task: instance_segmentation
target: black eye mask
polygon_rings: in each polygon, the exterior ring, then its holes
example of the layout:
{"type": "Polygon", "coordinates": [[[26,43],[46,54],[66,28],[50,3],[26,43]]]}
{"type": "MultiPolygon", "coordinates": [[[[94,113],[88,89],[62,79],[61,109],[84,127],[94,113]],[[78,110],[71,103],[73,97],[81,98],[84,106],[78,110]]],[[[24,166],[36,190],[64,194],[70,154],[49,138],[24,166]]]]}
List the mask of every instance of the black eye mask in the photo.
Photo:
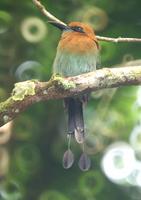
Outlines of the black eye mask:
{"type": "Polygon", "coordinates": [[[74,31],[82,33],[85,33],[82,27],[78,26],[70,26],[70,28],[74,31]]]}

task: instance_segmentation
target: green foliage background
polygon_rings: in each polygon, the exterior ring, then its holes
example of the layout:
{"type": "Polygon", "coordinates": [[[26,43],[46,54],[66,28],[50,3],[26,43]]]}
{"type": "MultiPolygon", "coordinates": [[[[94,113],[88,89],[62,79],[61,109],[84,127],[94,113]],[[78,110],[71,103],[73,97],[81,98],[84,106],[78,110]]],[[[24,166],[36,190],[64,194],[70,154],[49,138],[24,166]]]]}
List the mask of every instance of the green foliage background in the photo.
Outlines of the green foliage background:
{"type": "MultiPolygon", "coordinates": [[[[131,131],[140,119],[140,108],[134,108],[137,98],[137,93],[138,87],[129,87],[117,89],[107,90],[93,93],[85,114],[88,137],[91,135],[93,144],[95,148],[94,154],[90,155],[92,162],[92,167],[90,171],[86,172],[81,172],[78,167],[77,162],[82,151],[78,144],[72,143],[72,149],[75,155],[76,161],[73,167],[69,171],[62,168],[62,156],[67,147],[66,140],[66,135],[65,118],[63,110],[62,101],[50,101],[36,104],[32,106],[18,117],[14,122],[11,139],[5,146],[8,150],[10,161],[8,173],[3,175],[1,179],[1,191],[4,191],[5,196],[1,196],[0,199],[7,200],[70,200],[74,199],[79,200],[107,200],[130,199],[128,192],[109,181],[102,172],[100,167],[100,163],[104,150],[108,145],[117,140],[128,141],[131,131]]],[[[27,79],[39,79],[45,81],[51,77],[52,65],[55,56],[57,44],[60,37],[61,32],[47,23],[47,19],[36,9],[31,0],[20,1],[18,0],[0,0],[0,101],[4,100],[9,96],[15,82],[27,79]],[[32,17],[38,17],[46,28],[45,36],[38,41],[32,42],[24,37],[21,27],[24,20],[32,17]],[[28,70],[24,72],[20,78],[16,74],[17,68],[27,61],[34,61],[41,64],[37,67],[33,66],[28,70]]],[[[97,30],[97,34],[102,36],[117,37],[141,37],[141,0],[100,0],[42,0],[42,3],[47,7],[49,11],[62,20],[66,22],[80,20],[90,22],[94,27],[101,26],[97,30]],[[99,11],[95,17],[91,10],[95,11],[97,6],[108,18],[105,18],[99,11]]],[[[141,45],[136,43],[127,43],[117,44],[100,42],[101,50],[101,67],[112,66],[130,60],[141,58],[141,45]]],[[[30,33],[34,35],[40,28],[35,22],[36,27],[30,33]]]]}

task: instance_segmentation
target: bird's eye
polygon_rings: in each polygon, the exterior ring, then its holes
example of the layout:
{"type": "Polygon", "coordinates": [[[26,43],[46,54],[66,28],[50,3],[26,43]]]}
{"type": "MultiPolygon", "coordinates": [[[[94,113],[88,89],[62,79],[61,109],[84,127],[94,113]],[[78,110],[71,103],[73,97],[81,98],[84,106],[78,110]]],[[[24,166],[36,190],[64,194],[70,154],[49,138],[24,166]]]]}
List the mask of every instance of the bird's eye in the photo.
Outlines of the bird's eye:
{"type": "Polygon", "coordinates": [[[84,33],[84,31],[82,27],[78,26],[72,26],[71,28],[72,30],[77,32],[84,33]]]}

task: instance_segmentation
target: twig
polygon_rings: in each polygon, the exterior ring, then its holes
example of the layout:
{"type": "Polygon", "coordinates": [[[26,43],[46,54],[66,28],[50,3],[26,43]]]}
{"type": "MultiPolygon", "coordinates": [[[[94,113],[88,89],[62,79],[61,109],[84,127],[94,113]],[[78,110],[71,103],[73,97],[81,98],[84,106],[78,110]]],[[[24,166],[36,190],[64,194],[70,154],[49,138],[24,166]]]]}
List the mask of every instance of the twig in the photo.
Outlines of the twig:
{"type": "Polygon", "coordinates": [[[116,38],[112,38],[99,36],[96,36],[98,40],[104,41],[117,43],[120,42],[141,42],[141,38],[124,38],[120,37],[116,38]]]}
{"type": "Polygon", "coordinates": [[[4,102],[0,103],[0,127],[13,119],[20,113],[28,107],[34,103],[41,101],[52,99],[59,99],[82,94],[86,92],[95,91],[100,89],[117,87],[121,86],[132,85],[141,85],[141,65],[139,66],[126,67],[114,68],[105,68],[98,70],[95,72],[88,73],[73,77],[66,78],[56,77],[47,82],[32,81],[34,80],[22,82],[15,84],[15,88],[13,90],[11,97],[4,102]]]}
{"type": "Polygon", "coordinates": [[[33,2],[36,6],[41,12],[41,13],[47,17],[52,21],[55,21],[64,25],[66,25],[66,24],[54,16],[49,12],[45,9],[45,7],[41,4],[40,0],[33,0],[33,2]]]}
{"type": "MultiPolygon", "coordinates": [[[[41,0],[33,0],[33,2],[40,11],[41,13],[47,17],[52,21],[55,21],[64,25],[66,25],[66,24],[54,16],[48,11],[46,9],[42,4],[40,1],[41,0]]],[[[112,38],[99,36],[96,36],[99,41],[104,41],[117,43],[120,42],[141,42],[141,38],[124,38],[120,37],[116,38],[112,38]]]]}

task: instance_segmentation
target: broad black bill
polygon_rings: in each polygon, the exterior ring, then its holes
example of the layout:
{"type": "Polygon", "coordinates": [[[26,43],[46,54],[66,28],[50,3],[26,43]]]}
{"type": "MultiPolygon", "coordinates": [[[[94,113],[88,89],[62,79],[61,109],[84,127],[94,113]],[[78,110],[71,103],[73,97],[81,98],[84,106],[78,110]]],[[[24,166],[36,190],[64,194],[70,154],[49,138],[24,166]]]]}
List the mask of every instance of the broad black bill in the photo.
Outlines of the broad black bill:
{"type": "Polygon", "coordinates": [[[73,165],[74,161],[74,156],[71,150],[69,149],[64,153],[63,160],[63,167],[66,169],[68,169],[73,165]]]}
{"type": "Polygon", "coordinates": [[[82,154],[79,160],[78,164],[79,168],[83,171],[86,171],[90,169],[91,165],[91,161],[87,154],[86,153],[82,153],[82,154]]]}
{"type": "Polygon", "coordinates": [[[72,32],[72,29],[68,26],[62,23],[61,23],[54,21],[48,21],[49,23],[58,28],[62,31],[67,30],[71,30],[72,32]]]}

